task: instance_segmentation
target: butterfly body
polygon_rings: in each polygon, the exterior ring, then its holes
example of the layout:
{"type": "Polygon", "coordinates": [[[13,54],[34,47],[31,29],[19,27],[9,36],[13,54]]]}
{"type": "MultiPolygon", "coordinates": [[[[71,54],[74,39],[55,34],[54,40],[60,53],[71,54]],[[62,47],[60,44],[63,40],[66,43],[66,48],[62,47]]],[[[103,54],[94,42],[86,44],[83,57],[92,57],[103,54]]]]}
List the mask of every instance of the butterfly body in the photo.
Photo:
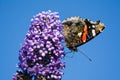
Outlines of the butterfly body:
{"type": "Polygon", "coordinates": [[[105,27],[104,28],[104,24],[99,21],[94,22],[87,19],[83,19],[79,17],[70,17],[72,18],[67,18],[67,20],[64,20],[62,24],[63,24],[63,34],[65,39],[66,47],[67,47],[71,50],[73,51],[77,51],[77,47],[78,47],[84,44],[95,37],[96,36],[100,33],[102,32],[105,27]]]}

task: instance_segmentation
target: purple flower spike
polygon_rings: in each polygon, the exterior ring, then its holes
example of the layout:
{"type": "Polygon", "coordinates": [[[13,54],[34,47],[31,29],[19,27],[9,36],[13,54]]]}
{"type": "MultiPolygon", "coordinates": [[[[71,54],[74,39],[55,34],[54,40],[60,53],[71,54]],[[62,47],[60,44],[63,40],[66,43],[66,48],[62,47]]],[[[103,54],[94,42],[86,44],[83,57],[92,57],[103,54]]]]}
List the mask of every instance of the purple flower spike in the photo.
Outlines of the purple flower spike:
{"type": "Polygon", "coordinates": [[[62,39],[63,39],[62,30],[62,24],[59,18],[58,12],[51,12],[50,10],[46,12],[44,12],[44,11],[38,14],[31,19],[31,24],[29,30],[26,35],[25,40],[19,52],[19,61],[18,66],[20,69],[20,71],[17,71],[16,75],[13,76],[13,80],[48,80],[61,80],[63,74],[62,69],[64,69],[65,65],[65,63],[61,61],[64,55],[63,47],[61,43],[62,39]]]}

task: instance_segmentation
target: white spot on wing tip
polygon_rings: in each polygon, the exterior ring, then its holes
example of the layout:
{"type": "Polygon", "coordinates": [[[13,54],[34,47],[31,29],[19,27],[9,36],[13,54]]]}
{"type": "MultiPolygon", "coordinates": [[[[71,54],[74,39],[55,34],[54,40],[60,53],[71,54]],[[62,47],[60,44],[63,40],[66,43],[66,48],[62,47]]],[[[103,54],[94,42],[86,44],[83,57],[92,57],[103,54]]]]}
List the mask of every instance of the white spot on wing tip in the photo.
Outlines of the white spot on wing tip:
{"type": "Polygon", "coordinates": [[[92,25],[92,28],[95,28],[95,25],[92,25]]]}
{"type": "Polygon", "coordinates": [[[96,36],[95,30],[93,28],[92,30],[92,35],[95,36],[96,36]]]}

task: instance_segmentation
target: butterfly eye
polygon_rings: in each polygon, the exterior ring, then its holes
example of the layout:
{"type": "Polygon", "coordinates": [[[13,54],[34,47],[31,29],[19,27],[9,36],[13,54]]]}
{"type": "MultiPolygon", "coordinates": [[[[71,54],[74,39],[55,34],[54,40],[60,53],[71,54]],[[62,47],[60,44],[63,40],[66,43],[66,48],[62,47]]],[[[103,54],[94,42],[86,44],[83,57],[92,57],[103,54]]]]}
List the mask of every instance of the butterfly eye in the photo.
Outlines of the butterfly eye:
{"type": "Polygon", "coordinates": [[[72,22],[70,21],[66,21],[68,22],[64,22],[63,25],[66,25],[71,26],[72,24],[72,22]]]}
{"type": "Polygon", "coordinates": [[[72,22],[68,22],[67,25],[70,26],[72,25],[72,22]]]}

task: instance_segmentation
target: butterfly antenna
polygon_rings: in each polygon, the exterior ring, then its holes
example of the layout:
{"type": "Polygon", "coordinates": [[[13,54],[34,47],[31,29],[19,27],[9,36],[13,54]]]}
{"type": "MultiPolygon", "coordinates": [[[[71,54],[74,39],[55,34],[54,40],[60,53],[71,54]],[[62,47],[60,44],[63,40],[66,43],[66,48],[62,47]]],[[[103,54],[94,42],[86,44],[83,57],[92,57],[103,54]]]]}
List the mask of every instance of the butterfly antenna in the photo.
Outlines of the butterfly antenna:
{"type": "Polygon", "coordinates": [[[91,62],[92,62],[92,59],[88,56],[85,54],[86,53],[81,50],[78,51],[84,56],[91,62]]]}

